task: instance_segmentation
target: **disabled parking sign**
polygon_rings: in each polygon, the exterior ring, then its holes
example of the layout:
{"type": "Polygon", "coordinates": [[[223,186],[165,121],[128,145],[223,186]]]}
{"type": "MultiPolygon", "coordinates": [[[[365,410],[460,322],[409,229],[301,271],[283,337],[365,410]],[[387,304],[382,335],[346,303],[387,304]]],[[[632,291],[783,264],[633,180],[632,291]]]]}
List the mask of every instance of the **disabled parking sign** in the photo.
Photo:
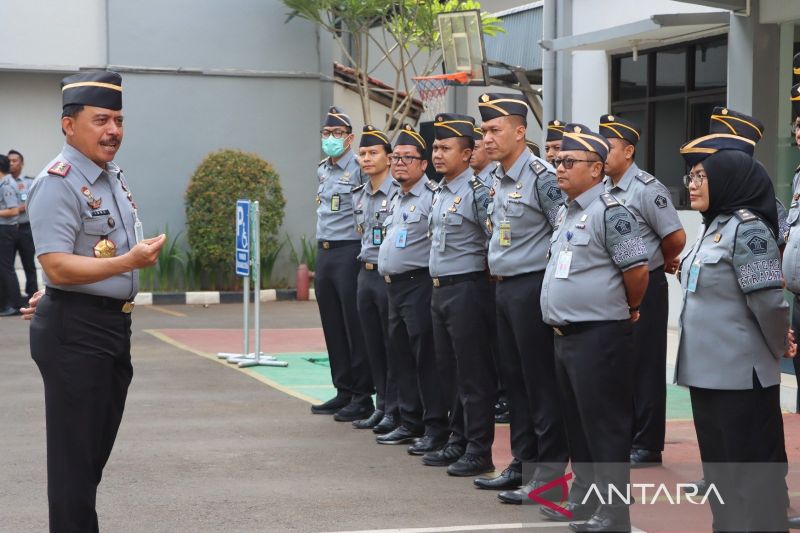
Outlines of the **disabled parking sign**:
{"type": "Polygon", "coordinates": [[[250,200],[237,200],[236,207],[236,253],[235,257],[236,269],[236,275],[243,277],[249,276],[250,272],[250,200]]]}

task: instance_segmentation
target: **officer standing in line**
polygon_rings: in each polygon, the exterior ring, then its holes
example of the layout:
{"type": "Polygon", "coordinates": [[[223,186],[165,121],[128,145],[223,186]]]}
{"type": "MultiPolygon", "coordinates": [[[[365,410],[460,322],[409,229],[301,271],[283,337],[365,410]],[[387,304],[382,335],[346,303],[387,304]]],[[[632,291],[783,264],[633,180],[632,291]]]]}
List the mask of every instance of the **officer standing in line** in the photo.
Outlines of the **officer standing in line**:
{"type": "Polygon", "coordinates": [[[318,252],[315,276],[315,291],[328,353],[333,384],[337,390],[337,395],[324,403],[310,406],[313,414],[335,414],[346,408],[339,416],[340,420],[368,419],[374,410],[371,396],[374,390],[369,363],[357,308],[357,283],[360,267],[358,256],[361,250],[361,238],[353,223],[353,188],[363,183],[365,179],[351,148],[354,138],[350,119],[341,109],[330,107],[321,130],[322,149],[327,156],[318,166],[317,217],[316,237],[318,241],[318,252]]]}
{"type": "MultiPolygon", "coordinates": [[[[479,127],[474,127],[473,134],[475,144],[469,164],[475,173],[475,177],[481,181],[487,188],[491,188],[493,179],[492,174],[498,163],[488,158],[483,141],[483,133],[479,127]]],[[[507,393],[500,382],[498,369],[498,382],[497,401],[494,407],[495,423],[510,423],[507,393]]],[[[498,344],[496,331],[494,290],[493,286],[490,291],[489,312],[490,341],[493,361],[495,362],[495,367],[498,367],[498,344]]]]}
{"type": "Polygon", "coordinates": [[[393,431],[376,439],[383,444],[399,444],[414,443],[407,449],[410,455],[421,455],[441,449],[448,440],[448,407],[443,392],[435,355],[431,315],[432,282],[429,273],[430,241],[428,237],[428,218],[437,186],[426,177],[427,162],[424,157],[426,146],[424,138],[406,124],[398,136],[391,159],[394,179],[400,184],[400,191],[392,200],[390,213],[384,223],[386,232],[379,251],[379,270],[388,286],[389,300],[389,334],[393,349],[391,353],[392,372],[397,384],[400,425],[393,431]]]}
{"type": "Polygon", "coordinates": [[[605,165],[605,190],[611,194],[636,216],[642,238],[648,247],[649,261],[649,279],[647,291],[642,302],[641,319],[634,328],[635,374],[633,438],[629,459],[633,468],[661,465],[665,439],[667,390],[666,386],[668,301],[668,287],[665,273],[674,273],[677,269],[678,257],[685,245],[686,235],[672,201],[670,191],[653,176],[639,169],[634,161],[635,151],[641,133],[636,125],[621,117],[608,114],[600,117],[599,133],[607,139],[610,148],[605,165]]]}
{"type": "Polygon", "coordinates": [[[451,402],[450,428],[453,434],[449,442],[441,451],[423,456],[423,463],[430,466],[448,466],[447,473],[456,476],[474,476],[494,470],[491,448],[494,436],[494,418],[493,407],[496,396],[496,383],[490,351],[487,305],[490,288],[486,272],[486,208],[489,202],[488,190],[475,176],[469,164],[473,143],[474,118],[464,115],[440,114],[434,123],[435,139],[432,158],[436,171],[444,176],[434,201],[429,220],[431,238],[430,271],[433,280],[432,313],[434,338],[443,387],[447,398],[451,402]]]}
{"type": "Polygon", "coordinates": [[[15,270],[15,244],[17,239],[19,210],[16,185],[10,174],[10,165],[9,160],[5,155],[0,155],[0,303],[5,303],[5,307],[0,312],[0,316],[12,316],[19,315],[22,304],[19,285],[15,270]]]}
{"type": "Polygon", "coordinates": [[[24,159],[21,153],[15,150],[10,150],[8,154],[10,165],[10,172],[15,182],[17,190],[20,212],[17,239],[15,246],[20,258],[26,278],[25,292],[30,299],[38,289],[37,274],[34,258],[35,252],[31,230],[26,206],[28,194],[34,178],[22,174],[24,159]]]}
{"type": "MultiPolygon", "coordinates": [[[[389,212],[389,204],[398,189],[391,176],[389,156],[393,150],[385,133],[367,124],[363,129],[359,147],[359,161],[362,172],[369,180],[353,189],[354,219],[356,230],[361,236],[361,251],[358,258],[361,266],[358,276],[357,305],[373,378],[377,394],[375,411],[368,418],[352,421],[355,429],[372,429],[381,422],[385,414],[395,416],[397,407],[397,393],[388,362],[392,346],[388,338],[388,294],[386,285],[378,272],[378,251],[383,239],[383,223],[389,212]]],[[[349,418],[341,411],[333,416],[337,420],[349,418]]]]}
{"type": "Polygon", "coordinates": [[[556,119],[548,122],[545,145],[545,159],[552,165],[557,155],[561,149],[561,145],[564,128],[564,122],[556,119]]]}
{"type": "Polygon", "coordinates": [[[540,157],[541,153],[541,149],[537,143],[531,140],[526,140],[525,143],[527,147],[532,154],[537,157],[540,157]]]}
{"type": "Polygon", "coordinates": [[[487,224],[492,230],[488,253],[489,270],[496,280],[497,322],[501,378],[507,387],[510,401],[512,462],[500,475],[492,479],[478,478],[474,484],[480,488],[505,490],[497,496],[505,503],[520,504],[527,500],[530,492],[562,475],[569,458],[555,379],[552,328],[543,322],[539,302],[550,239],[558,211],[564,201],[553,167],[526,149],[527,104],[518,94],[482,94],[479,99],[485,147],[490,158],[499,163],[495,171],[487,224]],[[523,484],[523,464],[531,465],[531,476],[523,490],[512,490],[523,484]]]}
{"type": "MultiPolygon", "coordinates": [[[[629,458],[633,417],[634,357],[632,333],[633,324],[639,317],[639,307],[648,283],[648,255],[635,216],[610,194],[604,191],[603,170],[609,144],[604,138],[580,124],[568,124],[565,128],[561,151],[555,161],[559,186],[569,199],[567,205],[561,208],[551,242],[550,253],[541,294],[541,305],[544,321],[554,327],[556,374],[575,479],[565,506],[575,520],[589,520],[584,524],[569,524],[572,531],[630,531],[629,505],[615,497],[608,497],[610,484],[623,494],[629,482],[629,458]],[[592,483],[607,501],[582,504],[592,483]]],[[[540,513],[552,521],[569,521],[567,517],[549,508],[540,508],[540,513]]]]}
{"type": "Polygon", "coordinates": [[[51,533],[97,532],[96,493],[106,463],[110,455],[123,414],[128,387],[132,377],[131,354],[131,314],[138,289],[138,269],[154,265],[166,239],[165,235],[143,240],[135,202],[121,170],[113,161],[123,139],[122,92],[121,77],[115,72],[97,71],[79,73],[61,80],[63,105],[61,125],[67,140],[61,152],[35,180],[27,202],[38,257],[44,272],[46,290],[41,299],[30,302],[36,308],[30,327],[30,351],[43,377],[46,413],[48,492],[51,533]]]}

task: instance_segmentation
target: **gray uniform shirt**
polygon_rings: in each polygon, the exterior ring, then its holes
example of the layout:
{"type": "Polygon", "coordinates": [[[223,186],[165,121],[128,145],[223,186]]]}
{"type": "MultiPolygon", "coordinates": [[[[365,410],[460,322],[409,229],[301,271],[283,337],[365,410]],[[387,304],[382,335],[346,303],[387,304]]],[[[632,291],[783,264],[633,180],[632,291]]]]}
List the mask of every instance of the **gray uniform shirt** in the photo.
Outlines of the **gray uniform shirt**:
{"type": "Polygon", "coordinates": [[[428,237],[428,219],[437,186],[426,177],[422,177],[406,194],[399,190],[392,200],[389,214],[384,221],[385,235],[379,250],[378,266],[380,275],[395,275],[422,268],[427,268],[429,263],[431,243],[428,237]]]}
{"type": "Polygon", "coordinates": [[[713,220],[707,230],[701,226],[700,235],[692,249],[681,261],[681,283],[684,299],[679,321],[680,335],[675,377],[679,385],[713,389],[736,390],[752,389],[754,369],[762,386],[767,387],[780,383],[780,360],[784,352],[789,319],[788,306],[784,300],[781,285],[780,253],[775,238],[764,223],[748,211],[739,211],[737,216],[720,215],[713,220]]]}
{"type": "MultiPolygon", "coordinates": [[[[7,175],[0,179],[0,209],[9,209],[18,207],[18,199],[16,185],[13,178],[9,173],[7,175]]],[[[18,224],[19,215],[8,217],[0,217],[0,225],[14,225],[18,224]]]]}
{"type": "Polygon", "coordinates": [[[493,183],[494,177],[493,173],[495,169],[500,165],[494,161],[490,161],[480,172],[475,173],[475,177],[477,177],[481,182],[484,185],[491,188],[493,183]]]}
{"type": "MultiPolygon", "coordinates": [[[[121,171],[113,162],[107,164],[107,170],[102,169],[70,145],[65,145],[61,152],[35,180],[30,192],[28,206],[33,236],[37,257],[50,253],[64,253],[89,257],[94,257],[94,247],[102,238],[107,238],[115,243],[117,256],[125,254],[136,244],[134,228],[135,218],[133,205],[123,187],[129,188],[121,171]],[[47,170],[62,162],[61,171],[67,170],[63,177],[47,170]],[[89,196],[102,203],[96,208],[89,206],[89,196]]],[[[119,274],[99,282],[82,285],[54,285],[44,276],[46,285],[64,290],[127,300],[133,299],[138,291],[138,271],[119,274]]]]}
{"type": "Polygon", "coordinates": [[[635,216],[611,195],[604,192],[603,184],[599,183],[562,207],[551,241],[550,255],[544,278],[540,302],[545,323],[556,326],[591,321],[624,320],[630,316],[622,272],[647,263],[647,249],[641,237],[635,216]],[[561,252],[572,252],[566,279],[558,265],[564,258],[561,252]]]}
{"type": "MultiPolygon", "coordinates": [[[[20,205],[27,204],[30,188],[34,180],[34,177],[23,176],[18,179],[11,177],[17,191],[18,203],[20,205]]],[[[29,216],[26,208],[25,212],[20,212],[18,222],[21,224],[29,222],[29,216]]]]}
{"type": "Polygon", "coordinates": [[[480,214],[475,211],[474,191],[469,181],[474,175],[469,167],[449,183],[445,179],[440,183],[439,190],[434,198],[429,219],[431,243],[429,268],[432,277],[453,275],[480,271],[484,271],[486,266],[485,233],[485,225],[480,222],[480,214]]]}
{"type": "Polygon", "coordinates": [[[664,265],[664,259],[661,247],[661,239],[682,228],[678,214],[672,202],[670,193],[666,187],[653,176],[643,171],[633,163],[615,186],[608,175],[604,181],[606,190],[612,194],[635,215],[639,224],[641,236],[647,246],[649,258],[648,264],[650,271],[664,265]]]}
{"type": "Polygon", "coordinates": [[[800,167],[793,178],[792,187],[793,195],[786,221],[787,229],[784,230],[785,244],[782,269],[787,289],[796,294],[800,294],[800,167]]]}
{"type": "Polygon", "coordinates": [[[356,231],[353,222],[353,188],[363,183],[365,179],[362,175],[360,168],[352,150],[348,150],[335,164],[328,157],[318,165],[317,173],[319,184],[317,194],[317,219],[316,236],[318,240],[338,241],[343,240],[360,240],[360,236],[356,231]]]}
{"type": "Polygon", "coordinates": [[[511,276],[544,270],[547,264],[547,257],[552,231],[560,207],[563,203],[563,195],[558,186],[554,168],[549,163],[536,157],[527,148],[506,173],[500,164],[494,172],[492,201],[488,207],[492,230],[488,252],[488,262],[491,273],[498,276],[511,276]]]}
{"type": "Polygon", "coordinates": [[[361,237],[361,251],[358,260],[377,264],[379,257],[379,248],[383,240],[383,224],[390,210],[391,199],[400,187],[388,173],[378,190],[374,191],[370,180],[354,189],[354,220],[356,231],[361,237]]]}

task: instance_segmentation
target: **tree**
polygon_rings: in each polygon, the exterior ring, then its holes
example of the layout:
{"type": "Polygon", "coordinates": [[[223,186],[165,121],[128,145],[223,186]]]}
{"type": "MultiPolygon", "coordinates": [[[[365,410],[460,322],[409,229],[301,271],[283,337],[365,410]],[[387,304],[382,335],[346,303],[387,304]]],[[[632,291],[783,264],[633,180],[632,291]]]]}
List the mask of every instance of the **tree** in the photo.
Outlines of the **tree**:
{"type": "MultiPolygon", "coordinates": [[[[439,37],[437,15],[442,12],[480,10],[480,2],[473,0],[281,0],[291,10],[286,22],[299,18],[311,21],[333,36],[344,57],[355,71],[357,89],[360,99],[364,123],[375,124],[369,106],[371,89],[369,75],[386,62],[395,73],[388,121],[382,129],[393,139],[411,110],[414,87],[413,77],[430,75],[442,59],[442,52],[438,44],[439,37]],[[371,67],[369,53],[373,47],[382,56],[371,67]]],[[[482,13],[483,32],[493,36],[502,30],[499,19],[482,13]]]]}

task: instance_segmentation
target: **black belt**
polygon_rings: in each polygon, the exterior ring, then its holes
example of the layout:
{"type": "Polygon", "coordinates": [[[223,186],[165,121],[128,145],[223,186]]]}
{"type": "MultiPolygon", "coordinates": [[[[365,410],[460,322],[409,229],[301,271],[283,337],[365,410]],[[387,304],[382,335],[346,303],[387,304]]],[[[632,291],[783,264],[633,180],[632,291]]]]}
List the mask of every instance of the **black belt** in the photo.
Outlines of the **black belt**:
{"type": "Polygon", "coordinates": [[[462,282],[478,279],[486,276],[485,271],[477,271],[468,273],[449,276],[432,277],[433,286],[438,288],[442,286],[451,285],[462,282]]]}
{"type": "Polygon", "coordinates": [[[430,277],[429,268],[421,268],[398,274],[392,275],[385,275],[383,280],[387,283],[392,283],[409,280],[421,277],[430,277]]]}
{"type": "Polygon", "coordinates": [[[568,325],[553,326],[553,330],[556,336],[568,336],[600,326],[618,323],[627,322],[627,320],[621,320],[617,321],[591,321],[567,324],[568,325]]]}
{"type": "Polygon", "coordinates": [[[4,228],[13,229],[18,229],[19,224],[0,224],[0,229],[6,229],[4,228]]]}
{"type": "Polygon", "coordinates": [[[377,271],[378,267],[379,266],[375,263],[367,262],[362,261],[361,263],[364,270],[371,271],[377,271]]]}
{"type": "Polygon", "coordinates": [[[336,241],[318,240],[318,248],[327,250],[351,245],[360,244],[360,240],[348,240],[336,241]]]}
{"type": "Polygon", "coordinates": [[[492,280],[501,282],[504,281],[509,281],[529,276],[535,274],[542,272],[540,270],[536,272],[529,272],[521,274],[510,276],[492,276],[492,280]]]}
{"type": "Polygon", "coordinates": [[[30,226],[30,222],[23,222],[18,224],[21,227],[26,226],[30,226]]]}
{"type": "Polygon", "coordinates": [[[134,302],[130,301],[101,296],[62,290],[48,286],[45,291],[53,300],[68,301],[82,303],[109,310],[130,314],[134,308],[134,302]]]}

